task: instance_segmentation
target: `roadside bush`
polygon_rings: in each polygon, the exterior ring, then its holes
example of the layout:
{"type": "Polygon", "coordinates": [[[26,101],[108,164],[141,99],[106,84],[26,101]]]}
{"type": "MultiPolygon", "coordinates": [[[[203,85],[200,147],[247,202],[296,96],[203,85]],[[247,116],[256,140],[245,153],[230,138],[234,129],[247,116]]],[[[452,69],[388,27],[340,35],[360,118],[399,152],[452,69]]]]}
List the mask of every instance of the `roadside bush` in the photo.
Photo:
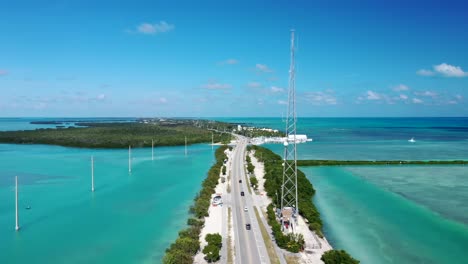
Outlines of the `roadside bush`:
{"type": "Polygon", "coordinates": [[[254,190],[257,190],[258,188],[258,180],[255,176],[251,176],[253,177],[250,177],[250,183],[254,190]]]}
{"type": "Polygon", "coordinates": [[[219,249],[214,245],[207,245],[203,250],[204,255],[205,253],[205,261],[206,259],[209,263],[214,262],[220,259],[219,249]]]}
{"type": "Polygon", "coordinates": [[[322,255],[321,260],[326,264],[358,264],[361,262],[351,257],[346,251],[342,250],[331,250],[326,252],[322,255]]]}
{"type": "Polygon", "coordinates": [[[220,259],[220,255],[219,253],[222,246],[222,238],[220,234],[218,233],[214,233],[216,234],[207,234],[205,238],[206,242],[208,243],[202,251],[205,255],[205,260],[209,261],[207,262],[212,262],[216,261],[220,259]]]}

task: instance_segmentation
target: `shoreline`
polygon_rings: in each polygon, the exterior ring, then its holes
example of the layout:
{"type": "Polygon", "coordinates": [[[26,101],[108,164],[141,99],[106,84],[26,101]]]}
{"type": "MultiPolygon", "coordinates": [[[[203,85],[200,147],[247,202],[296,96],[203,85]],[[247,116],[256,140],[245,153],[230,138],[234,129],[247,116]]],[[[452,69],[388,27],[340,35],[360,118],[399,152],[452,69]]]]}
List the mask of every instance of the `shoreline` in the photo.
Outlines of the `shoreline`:
{"type": "Polygon", "coordinates": [[[169,245],[161,262],[167,264],[189,263],[193,263],[198,253],[202,251],[200,240],[205,223],[205,217],[209,216],[212,203],[212,196],[213,192],[216,193],[216,189],[219,183],[222,171],[221,169],[224,164],[223,162],[227,157],[225,153],[226,149],[230,148],[227,146],[223,146],[216,149],[214,153],[215,157],[215,162],[208,171],[206,177],[201,184],[202,187],[195,197],[193,203],[189,209],[189,217],[187,220],[186,228],[179,231],[178,238],[173,243],[169,245]]]}

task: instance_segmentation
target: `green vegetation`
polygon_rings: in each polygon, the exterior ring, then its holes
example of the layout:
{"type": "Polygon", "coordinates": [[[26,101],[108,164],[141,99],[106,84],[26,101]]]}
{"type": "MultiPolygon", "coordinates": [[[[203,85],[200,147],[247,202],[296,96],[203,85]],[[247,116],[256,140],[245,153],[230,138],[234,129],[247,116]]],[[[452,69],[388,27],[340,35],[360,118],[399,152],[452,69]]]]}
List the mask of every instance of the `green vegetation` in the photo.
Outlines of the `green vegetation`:
{"type": "Polygon", "coordinates": [[[273,209],[273,205],[271,203],[267,208],[267,214],[268,224],[271,226],[273,235],[275,238],[276,242],[279,247],[287,250],[291,252],[296,253],[303,249],[305,242],[301,234],[297,235],[291,233],[286,235],[282,232],[280,224],[273,209]]]}
{"type": "Polygon", "coordinates": [[[468,164],[468,161],[464,160],[442,160],[420,161],[391,160],[370,161],[362,160],[298,160],[297,163],[298,166],[327,166],[350,165],[455,165],[468,164]]]}
{"type": "Polygon", "coordinates": [[[218,233],[214,234],[207,234],[205,238],[206,242],[208,243],[203,250],[204,255],[205,253],[205,258],[209,263],[217,261],[220,259],[220,250],[222,246],[222,239],[221,234],[218,233]]]}
{"type": "Polygon", "coordinates": [[[254,210],[257,220],[259,224],[263,240],[265,244],[269,258],[271,263],[277,264],[280,263],[279,259],[276,253],[275,248],[262,221],[259,214],[258,210],[254,205],[254,210]]]}
{"type": "Polygon", "coordinates": [[[39,129],[27,131],[8,131],[0,132],[0,143],[31,144],[46,144],[76,147],[99,148],[126,148],[130,145],[134,147],[151,147],[153,139],[155,146],[167,146],[184,145],[186,136],[188,144],[211,142],[211,137],[213,133],[215,142],[222,142],[230,139],[230,134],[213,132],[199,126],[194,120],[177,120],[177,122],[168,122],[142,123],[129,122],[121,123],[80,123],[76,124],[87,127],[73,127],[61,129],[39,129]]]}
{"type": "Polygon", "coordinates": [[[351,257],[348,253],[343,250],[331,250],[326,252],[322,255],[321,260],[326,264],[358,264],[361,262],[351,257]]]}
{"type": "Polygon", "coordinates": [[[251,162],[251,158],[250,157],[248,154],[250,152],[251,148],[249,145],[247,148],[246,163],[247,161],[247,171],[249,175],[249,182],[251,187],[256,191],[258,188],[258,179],[256,178],[254,173],[255,167],[251,162]]]}
{"type": "Polygon", "coordinates": [[[250,183],[252,187],[255,191],[258,189],[258,180],[255,176],[251,176],[250,179],[250,183]]]}
{"type": "MultiPolygon", "coordinates": [[[[259,146],[251,146],[255,151],[255,156],[259,161],[264,162],[265,168],[265,182],[264,186],[268,196],[272,199],[274,207],[280,207],[277,203],[278,199],[276,195],[281,196],[281,190],[283,169],[281,157],[274,153],[270,150],[259,146]]],[[[298,195],[299,213],[308,220],[310,229],[316,232],[319,236],[323,237],[322,230],[322,222],[318,211],[312,202],[312,198],[315,193],[315,190],[302,171],[298,170],[298,176],[297,180],[298,184],[298,195]]]]}
{"type": "MultiPolygon", "coordinates": [[[[204,223],[204,217],[208,215],[208,211],[211,201],[211,195],[215,192],[215,188],[219,180],[221,168],[223,166],[223,162],[227,157],[224,152],[228,146],[221,146],[215,151],[216,163],[209,169],[207,177],[202,184],[202,190],[198,193],[194,199],[194,205],[191,206],[189,212],[195,217],[188,219],[187,223],[189,227],[179,232],[179,238],[173,243],[169,247],[166,251],[163,261],[164,264],[186,264],[193,263],[193,258],[200,248],[199,240],[199,236],[204,223]]],[[[216,257],[214,254],[210,257],[216,257]]],[[[211,252],[211,249],[206,250],[211,252]]]]}
{"type": "Polygon", "coordinates": [[[284,137],[285,135],[284,133],[280,131],[274,132],[273,130],[271,131],[265,129],[254,127],[244,127],[246,128],[240,131],[236,131],[235,133],[239,135],[243,135],[244,136],[253,138],[254,137],[284,137]]]}

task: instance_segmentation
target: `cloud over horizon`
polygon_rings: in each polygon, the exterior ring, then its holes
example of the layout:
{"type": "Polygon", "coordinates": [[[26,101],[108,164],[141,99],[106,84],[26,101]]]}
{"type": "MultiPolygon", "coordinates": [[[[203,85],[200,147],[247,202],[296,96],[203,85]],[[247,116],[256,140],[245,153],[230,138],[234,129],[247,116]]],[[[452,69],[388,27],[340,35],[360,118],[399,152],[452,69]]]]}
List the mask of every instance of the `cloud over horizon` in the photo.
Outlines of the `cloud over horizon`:
{"type": "Polygon", "coordinates": [[[161,21],[158,23],[148,23],[146,22],[142,23],[136,27],[136,33],[146,34],[147,35],[154,35],[171,31],[176,27],[172,24],[170,24],[165,21],[161,21]]]}
{"type": "Polygon", "coordinates": [[[208,89],[211,90],[223,90],[230,89],[232,86],[229,84],[225,84],[217,82],[209,82],[209,83],[202,86],[202,88],[208,89]]]}
{"type": "Polygon", "coordinates": [[[230,58],[232,59],[227,59],[223,61],[219,62],[219,65],[232,65],[237,64],[240,62],[236,59],[230,58]]]}
{"type": "Polygon", "coordinates": [[[455,66],[445,63],[441,63],[443,64],[435,65],[433,67],[433,71],[424,69],[421,69],[416,72],[418,75],[425,76],[433,76],[437,74],[438,75],[446,77],[464,77],[468,76],[468,72],[463,71],[461,67],[459,66],[455,66]]]}
{"type": "Polygon", "coordinates": [[[256,64],[255,69],[259,72],[266,73],[270,73],[274,71],[267,66],[268,65],[262,64],[256,64]]]}

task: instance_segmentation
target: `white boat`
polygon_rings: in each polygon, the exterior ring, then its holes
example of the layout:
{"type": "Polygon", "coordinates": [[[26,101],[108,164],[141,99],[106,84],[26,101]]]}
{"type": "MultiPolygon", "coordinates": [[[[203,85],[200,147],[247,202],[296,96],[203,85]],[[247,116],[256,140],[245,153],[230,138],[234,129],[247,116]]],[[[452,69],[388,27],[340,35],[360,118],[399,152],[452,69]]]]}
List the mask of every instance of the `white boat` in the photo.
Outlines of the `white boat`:
{"type": "Polygon", "coordinates": [[[412,138],[407,141],[413,143],[416,142],[413,136],[412,138]]]}

